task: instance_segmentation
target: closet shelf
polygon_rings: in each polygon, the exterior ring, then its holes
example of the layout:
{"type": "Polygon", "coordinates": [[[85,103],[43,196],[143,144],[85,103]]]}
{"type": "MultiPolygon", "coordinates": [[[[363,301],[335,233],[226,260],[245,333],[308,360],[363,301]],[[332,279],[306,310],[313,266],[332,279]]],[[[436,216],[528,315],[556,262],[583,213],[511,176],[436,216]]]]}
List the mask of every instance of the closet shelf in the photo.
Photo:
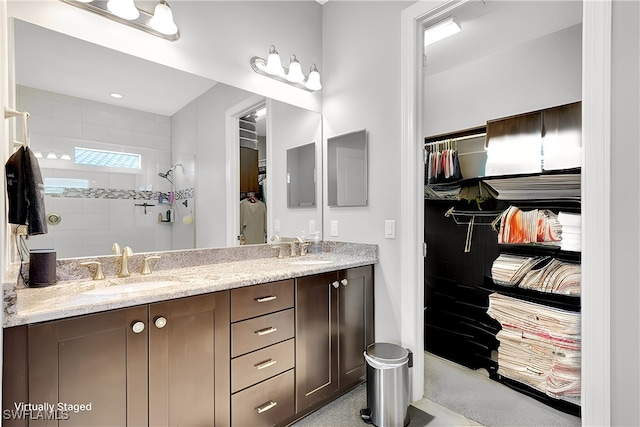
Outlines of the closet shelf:
{"type": "Polygon", "coordinates": [[[495,292],[530,302],[575,312],[580,312],[581,308],[581,297],[578,295],[568,295],[553,293],[543,292],[531,289],[526,289],[515,286],[506,286],[497,284],[489,277],[485,277],[484,285],[480,288],[490,292],[495,292]]]}

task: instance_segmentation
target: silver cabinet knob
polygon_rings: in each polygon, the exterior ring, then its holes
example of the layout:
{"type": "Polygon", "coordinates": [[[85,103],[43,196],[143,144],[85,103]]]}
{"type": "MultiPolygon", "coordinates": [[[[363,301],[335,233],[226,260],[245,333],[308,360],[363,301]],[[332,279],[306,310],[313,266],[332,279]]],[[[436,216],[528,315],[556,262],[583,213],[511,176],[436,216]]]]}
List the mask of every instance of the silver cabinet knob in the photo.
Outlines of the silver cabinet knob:
{"type": "Polygon", "coordinates": [[[132,331],[137,334],[138,334],[144,331],[145,327],[145,324],[141,321],[137,321],[133,323],[132,327],[132,331]]]}
{"type": "Polygon", "coordinates": [[[164,317],[160,316],[155,319],[154,323],[157,328],[160,329],[166,326],[167,322],[167,319],[164,317]]]}
{"type": "Polygon", "coordinates": [[[341,283],[343,286],[347,286],[348,282],[348,280],[347,279],[343,279],[342,278],[341,283]]]}
{"type": "Polygon", "coordinates": [[[338,281],[334,281],[332,284],[333,287],[337,289],[338,287],[339,289],[339,285],[340,285],[338,281]]]}

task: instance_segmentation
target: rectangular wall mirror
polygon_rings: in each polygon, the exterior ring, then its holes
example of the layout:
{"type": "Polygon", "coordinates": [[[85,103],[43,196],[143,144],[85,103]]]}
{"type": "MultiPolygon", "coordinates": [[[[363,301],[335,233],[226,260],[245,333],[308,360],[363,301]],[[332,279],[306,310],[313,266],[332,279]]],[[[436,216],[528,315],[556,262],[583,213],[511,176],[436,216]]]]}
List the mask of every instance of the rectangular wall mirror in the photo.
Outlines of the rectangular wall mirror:
{"type": "Polygon", "coordinates": [[[316,150],[315,143],[310,143],[302,146],[292,148],[287,150],[287,206],[290,208],[316,207],[316,150]]]}
{"type": "Polygon", "coordinates": [[[329,138],[327,139],[328,201],[328,206],[367,206],[368,181],[367,160],[367,133],[365,129],[329,138]]]}

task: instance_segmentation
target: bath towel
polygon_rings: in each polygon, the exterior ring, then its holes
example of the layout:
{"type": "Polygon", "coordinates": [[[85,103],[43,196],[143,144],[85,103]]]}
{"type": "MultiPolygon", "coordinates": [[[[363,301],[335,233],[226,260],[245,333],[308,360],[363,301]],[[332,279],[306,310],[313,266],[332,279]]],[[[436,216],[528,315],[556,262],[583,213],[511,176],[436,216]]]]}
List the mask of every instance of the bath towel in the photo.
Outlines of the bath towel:
{"type": "Polygon", "coordinates": [[[5,166],[8,200],[8,220],[9,224],[27,225],[27,235],[47,234],[46,213],[44,199],[44,186],[37,158],[29,147],[22,146],[8,160],[5,166]]]}

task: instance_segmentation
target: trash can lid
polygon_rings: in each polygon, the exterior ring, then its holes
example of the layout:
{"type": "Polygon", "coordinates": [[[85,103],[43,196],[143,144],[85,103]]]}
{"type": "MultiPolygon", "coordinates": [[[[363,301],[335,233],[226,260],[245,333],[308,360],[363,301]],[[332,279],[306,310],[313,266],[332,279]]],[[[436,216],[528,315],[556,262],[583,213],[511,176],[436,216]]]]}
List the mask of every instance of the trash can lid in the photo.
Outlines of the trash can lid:
{"type": "Polygon", "coordinates": [[[404,347],[389,343],[373,343],[368,346],[366,350],[367,355],[378,362],[385,363],[397,363],[401,364],[407,361],[409,357],[408,351],[404,347]]]}

